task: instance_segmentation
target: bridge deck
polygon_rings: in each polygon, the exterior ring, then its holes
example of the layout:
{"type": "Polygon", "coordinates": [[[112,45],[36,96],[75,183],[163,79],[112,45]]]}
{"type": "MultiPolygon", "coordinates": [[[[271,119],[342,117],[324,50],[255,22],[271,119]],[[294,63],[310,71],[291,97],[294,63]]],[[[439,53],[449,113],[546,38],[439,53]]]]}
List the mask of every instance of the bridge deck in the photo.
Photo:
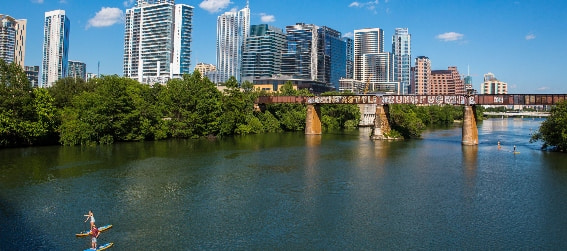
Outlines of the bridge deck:
{"type": "Polygon", "coordinates": [[[500,95],[483,94],[479,95],[355,95],[315,96],[311,97],[303,96],[260,96],[256,101],[257,104],[284,103],[314,104],[408,104],[431,105],[451,104],[449,105],[553,105],[561,101],[567,100],[567,94],[506,94],[500,95]]]}

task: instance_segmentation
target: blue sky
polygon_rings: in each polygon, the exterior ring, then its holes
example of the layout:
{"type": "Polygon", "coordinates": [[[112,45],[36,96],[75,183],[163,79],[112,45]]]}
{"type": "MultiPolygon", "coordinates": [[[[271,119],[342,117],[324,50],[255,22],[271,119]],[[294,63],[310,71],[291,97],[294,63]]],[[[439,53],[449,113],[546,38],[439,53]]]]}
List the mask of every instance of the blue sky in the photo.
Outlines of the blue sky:
{"type": "MultiPolygon", "coordinates": [[[[379,27],[384,30],[385,50],[391,51],[391,38],[396,27],[407,27],[412,36],[412,57],[425,56],[430,58],[434,70],[445,69],[449,66],[457,66],[461,74],[467,74],[468,67],[473,78],[474,88],[478,89],[485,73],[492,72],[499,80],[509,83],[509,93],[567,93],[567,79],[564,75],[567,56],[567,0],[496,0],[492,1],[456,0],[360,0],[250,0],[251,24],[267,23],[280,28],[300,22],[328,26],[350,37],[355,29],[379,27]]],[[[71,22],[69,59],[87,63],[87,72],[97,73],[97,64],[100,60],[100,74],[122,74],[124,24],[123,17],[125,10],[133,6],[135,1],[127,0],[2,0],[0,13],[9,15],[15,18],[28,20],[25,65],[41,65],[44,12],[59,9],[65,10],[71,22]]],[[[216,36],[216,17],[226,11],[243,8],[247,0],[176,0],[176,2],[194,6],[192,53],[192,65],[201,62],[216,64],[215,46],[216,36]]]]}

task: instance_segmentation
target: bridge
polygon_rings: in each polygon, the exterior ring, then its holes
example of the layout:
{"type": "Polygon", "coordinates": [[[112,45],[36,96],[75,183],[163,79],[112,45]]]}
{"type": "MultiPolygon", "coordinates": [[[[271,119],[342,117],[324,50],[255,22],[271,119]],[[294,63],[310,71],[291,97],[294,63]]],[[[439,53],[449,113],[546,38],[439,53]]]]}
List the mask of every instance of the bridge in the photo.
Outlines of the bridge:
{"type": "Polygon", "coordinates": [[[475,105],[554,105],[562,101],[567,100],[567,94],[490,94],[480,95],[477,94],[473,95],[345,95],[323,96],[261,96],[254,102],[261,107],[267,104],[280,103],[286,103],[307,104],[307,111],[305,135],[317,135],[322,134],[320,104],[376,104],[376,110],[372,135],[373,140],[388,139],[383,135],[388,133],[391,129],[388,121],[389,111],[388,105],[395,104],[438,105],[460,105],[464,107],[462,143],[464,145],[478,145],[478,131],[476,123],[475,109],[475,105]]]}

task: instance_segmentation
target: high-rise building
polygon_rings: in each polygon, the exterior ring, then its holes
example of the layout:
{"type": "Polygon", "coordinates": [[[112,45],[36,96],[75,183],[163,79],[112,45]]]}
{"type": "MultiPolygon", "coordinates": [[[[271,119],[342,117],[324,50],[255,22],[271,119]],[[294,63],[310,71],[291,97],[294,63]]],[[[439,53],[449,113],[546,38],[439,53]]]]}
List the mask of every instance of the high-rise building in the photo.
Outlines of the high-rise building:
{"type": "Polygon", "coordinates": [[[325,26],[320,27],[312,24],[297,23],[296,25],[286,27],[286,33],[287,47],[282,57],[282,74],[286,75],[290,75],[296,78],[312,80],[330,84],[337,90],[339,89],[339,79],[346,77],[346,43],[342,38],[340,32],[325,26]]]}
{"type": "Polygon", "coordinates": [[[258,25],[252,25],[250,29],[250,33],[245,42],[242,57],[242,80],[247,80],[251,82],[251,79],[261,77],[271,77],[274,75],[280,74],[281,68],[282,54],[285,48],[286,40],[283,30],[266,24],[262,24],[258,25]]]}
{"type": "Polygon", "coordinates": [[[69,60],[68,63],[68,77],[76,78],[80,78],[86,81],[87,79],[86,64],[82,62],[78,61],[73,61],[69,60]]]}
{"type": "Polygon", "coordinates": [[[322,82],[331,84],[336,90],[339,90],[339,79],[346,77],[346,62],[347,62],[346,42],[343,40],[340,32],[325,26],[323,26],[318,29],[318,38],[317,67],[318,71],[316,80],[322,82]]]}
{"type": "Polygon", "coordinates": [[[481,94],[507,94],[507,83],[505,82],[500,81],[496,78],[494,74],[489,72],[490,73],[485,74],[484,77],[484,81],[481,85],[481,94]]]}
{"type": "Polygon", "coordinates": [[[222,83],[227,81],[232,76],[236,77],[237,81],[240,82],[241,74],[242,52],[244,44],[249,34],[250,24],[250,10],[248,5],[239,11],[232,11],[226,12],[217,18],[217,41],[216,46],[217,66],[216,79],[212,81],[218,83],[222,83]]]}
{"type": "Polygon", "coordinates": [[[429,95],[429,88],[431,81],[431,62],[429,58],[424,56],[418,56],[415,60],[414,72],[413,79],[413,94],[420,95],[429,95]]]}
{"type": "Polygon", "coordinates": [[[348,79],[353,79],[354,77],[354,40],[348,37],[343,37],[343,41],[345,42],[346,48],[346,74],[345,78],[348,79]]]}
{"type": "Polygon", "coordinates": [[[354,80],[365,81],[371,78],[374,72],[369,69],[364,69],[364,62],[363,58],[365,54],[375,54],[384,52],[384,37],[383,30],[379,28],[368,28],[366,29],[354,30],[354,80]]]}
{"type": "Polygon", "coordinates": [[[394,34],[392,38],[392,50],[394,61],[394,81],[399,82],[401,87],[400,94],[405,95],[410,94],[415,92],[411,88],[410,81],[411,83],[411,36],[408,31],[408,28],[396,28],[394,34]]]}
{"type": "Polygon", "coordinates": [[[28,79],[30,83],[30,86],[34,88],[38,88],[39,86],[39,66],[26,66],[25,65],[24,70],[28,79]]]}
{"type": "Polygon", "coordinates": [[[50,87],[59,79],[67,76],[68,64],[69,39],[70,27],[70,22],[64,10],[55,10],[53,11],[45,12],[43,49],[42,70],[42,81],[40,85],[42,87],[50,87]]]}
{"type": "Polygon", "coordinates": [[[298,23],[295,25],[286,27],[286,33],[287,47],[282,57],[282,65],[281,72],[285,75],[291,75],[296,78],[301,79],[308,79],[313,80],[317,79],[318,66],[317,61],[317,54],[318,26],[311,24],[298,23]]]}
{"type": "Polygon", "coordinates": [[[175,4],[175,0],[138,0],[137,5],[130,9],[126,10],[124,52],[124,76],[135,79],[140,82],[149,84],[158,82],[163,83],[169,79],[181,77],[182,75],[191,73],[190,65],[192,32],[192,19],[194,7],[184,4],[175,4]]]}
{"type": "Polygon", "coordinates": [[[363,78],[361,81],[369,84],[368,91],[372,92],[387,93],[394,93],[398,94],[399,86],[398,82],[394,81],[393,66],[393,58],[391,52],[383,52],[379,53],[366,53],[362,55],[362,68],[364,71],[362,72],[363,78]]]}
{"type": "Polygon", "coordinates": [[[429,95],[465,95],[465,90],[463,81],[457,69],[454,65],[448,68],[448,70],[431,70],[431,84],[429,90],[429,95]]]}
{"type": "Polygon", "coordinates": [[[14,62],[19,65],[23,67],[24,65],[25,53],[26,29],[27,19],[15,19],[7,15],[0,14],[0,59],[3,59],[6,63],[10,63],[14,62]]]}

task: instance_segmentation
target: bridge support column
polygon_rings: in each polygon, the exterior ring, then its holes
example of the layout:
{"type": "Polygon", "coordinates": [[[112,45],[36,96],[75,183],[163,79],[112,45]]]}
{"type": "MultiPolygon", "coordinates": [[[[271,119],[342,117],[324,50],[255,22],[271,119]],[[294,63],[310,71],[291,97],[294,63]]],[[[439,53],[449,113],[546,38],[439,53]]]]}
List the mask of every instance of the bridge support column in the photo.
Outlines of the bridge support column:
{"type": "Polygon", "coordinates": [[[466,105],[464,107],[464,111],[462,131],[462,145],[478,145],[478,131],[476,121],[476,110],[474,106],[466,105]]]}
{"type": "Polygon", "coordinates": [[[318,135],[322,134],[321,117],[321,115],[320,106],[315,104],[308,104],[307,107],[307,114],[306,119],[305,134],[308,135],[318,135]]]}
{"type": "Polygon", "coordinates": [[[376,108],[376,117],[375,115],[374,125],[371,137],[371,139],[376,140],[382,140],[387,139],[389,138],[384,136],[385,132],[387,134],[389,133],[391,129],[388,121],[387,114],[389,109],[387,105],[377,105],[376,108]]]}

